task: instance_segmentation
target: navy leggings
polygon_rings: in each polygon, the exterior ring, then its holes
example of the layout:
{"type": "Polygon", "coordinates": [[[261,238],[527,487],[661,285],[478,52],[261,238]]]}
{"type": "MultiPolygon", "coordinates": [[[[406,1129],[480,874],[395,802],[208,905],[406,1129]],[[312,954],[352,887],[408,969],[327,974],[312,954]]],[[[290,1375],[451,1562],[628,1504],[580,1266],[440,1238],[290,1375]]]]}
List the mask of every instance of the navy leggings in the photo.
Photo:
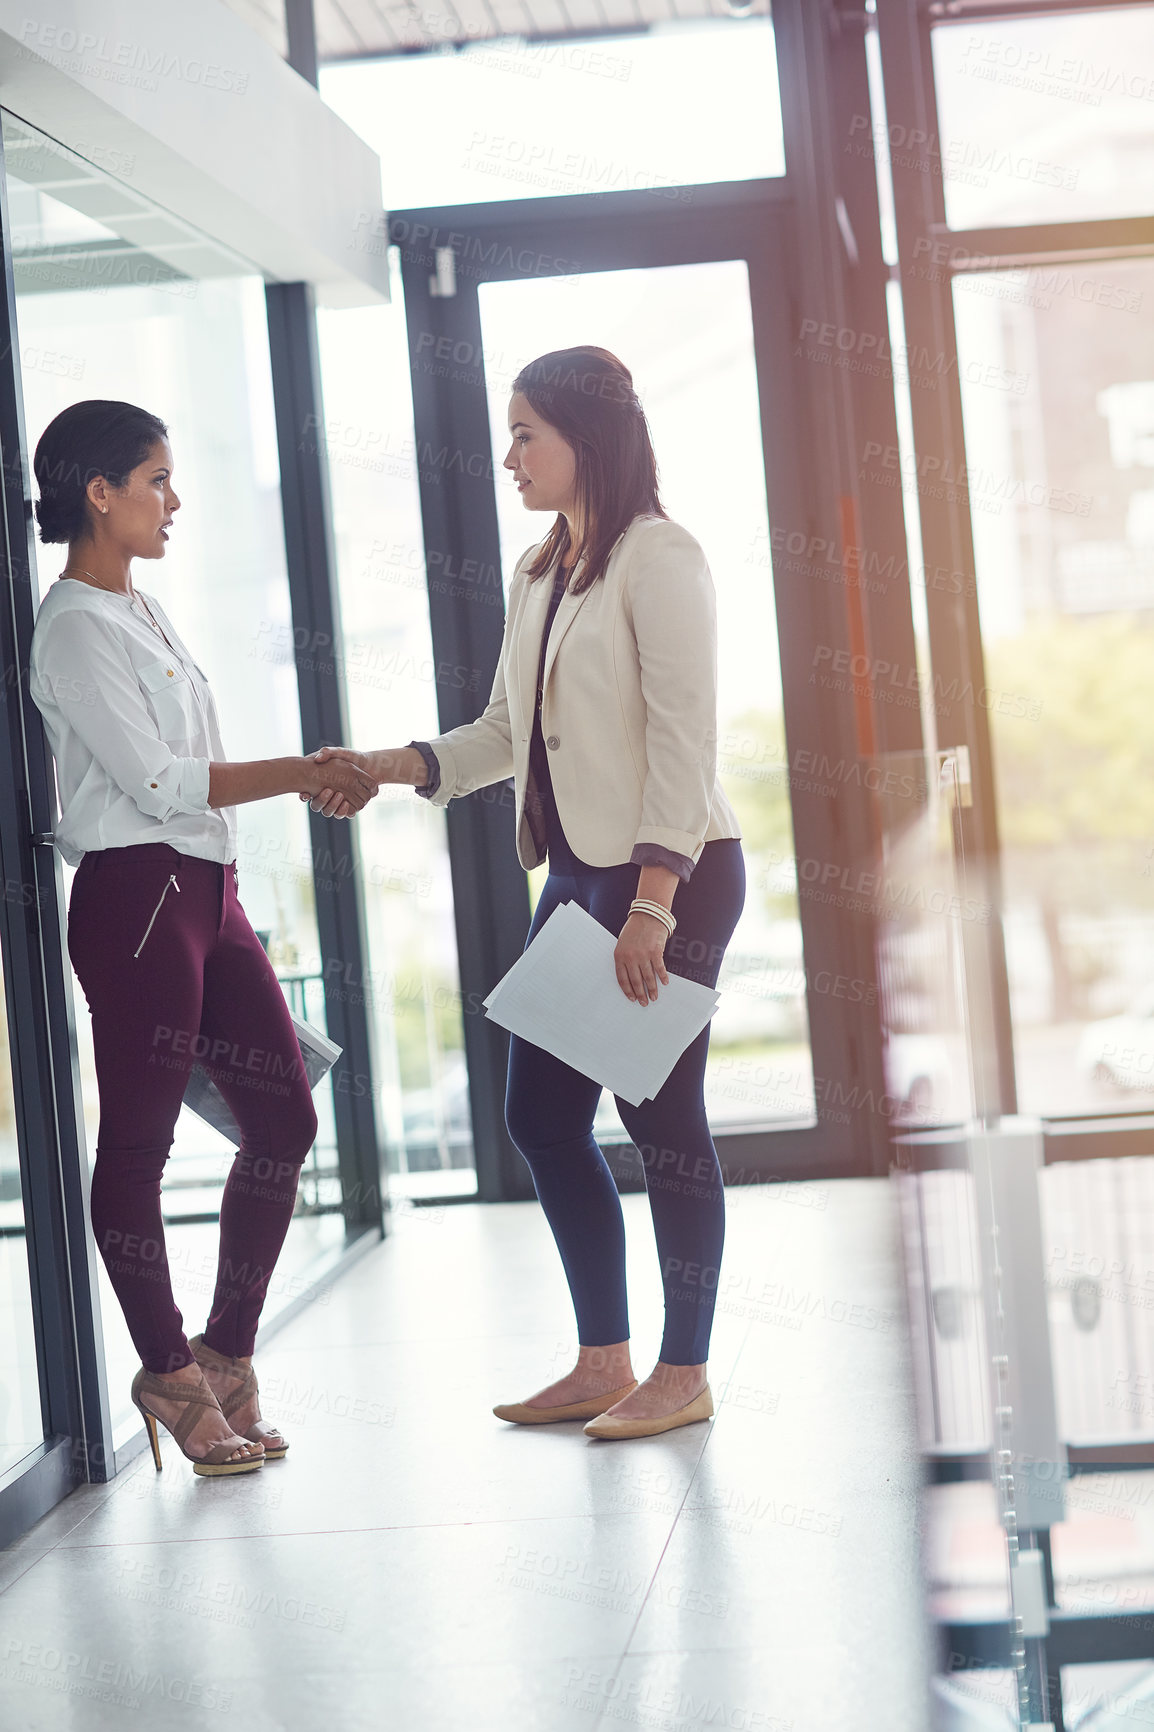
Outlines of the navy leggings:
{"type": "MultiPolygon", "coordinates": [[[[615,1181],[591,1130],[602,1086],[515,1034],[510,1041],[505,1117],[510,1136],[530,1167],[538,1196],[556,1240],[573,1300],[581,1345],[607,1345],[629,1339],[623,1218],[615,1181]]],[[[665,1325],[660,1358],[668,1364],[694,1365],[706,1362],[724,1237],[723,1180],[705,1112],[703,1084],[711,1026],[709,1022],[683,1053],[655,1097],[636,1106],[615,1095],[618,1112],[642,1159],[661,1266],[665,1300],[665,1325]]],[[[725,951],[744,905],[746,878],[740,842],[736,838],[707,841],[688,881],[678,885],[672,906],[678,927],[663,949],[666,971],[715,987],[725,951]]],[[[566,875],[550,871],[534,914],[525,948],[558,904],[574,900],[617,937],[638,887],[640,867],[627,864],[566,875]]]]}
{"type": "Polygon", "coordinates": [[[160,1186],[191,1064],[198,1059],[215,1082],[241,1129],[241,1145],[224,1185],[220,1211],[220,1249],[217,1282],[204,1335],[208,1345],[229,1356],[251,1354],[268,1283],[292,1216],[301,1167],[316,1137],[317,1119],[289,1009],[268,958],[237,898],[236,867],[179,852],[164,842],[86,852],[75,875],[69,904],[67,948],[90,1007],[100,1107],[97,1153],[91,1188],[91,1215],[96,1241],[144,1367],[159,1374],[194,1362],[172,1292],[162,1222],[160,1186]]]}

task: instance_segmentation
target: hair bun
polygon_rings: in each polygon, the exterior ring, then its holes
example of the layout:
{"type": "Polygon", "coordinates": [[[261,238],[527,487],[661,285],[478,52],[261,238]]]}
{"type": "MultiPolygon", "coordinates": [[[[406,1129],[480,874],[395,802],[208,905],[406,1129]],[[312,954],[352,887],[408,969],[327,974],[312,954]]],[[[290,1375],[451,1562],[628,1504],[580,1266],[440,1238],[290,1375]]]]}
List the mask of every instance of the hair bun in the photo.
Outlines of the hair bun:
{"type": "Polygon", "coordinates": [[[85,532],[90,508],[86,489],[95,478],[102,477],[114,488],[122,487],[133,470],[145,461],[151,448],[168,433],[167,427],[156,415],[130,404],[113,400],[85,400],[67,407],[50,422],[37,444],[32,467],[40,494],[34,508],[42,542],[73,542],[85,532]]]}

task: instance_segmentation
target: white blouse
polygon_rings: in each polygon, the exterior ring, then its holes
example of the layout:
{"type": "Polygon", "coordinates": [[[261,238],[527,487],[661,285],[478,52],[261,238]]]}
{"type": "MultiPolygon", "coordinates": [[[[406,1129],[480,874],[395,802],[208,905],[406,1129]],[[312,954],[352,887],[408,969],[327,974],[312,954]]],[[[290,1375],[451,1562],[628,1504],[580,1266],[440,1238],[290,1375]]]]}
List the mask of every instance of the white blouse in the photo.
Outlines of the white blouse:
{"type": "Polygon", "coordinates": [[[225,760],[215,703],[208,682],[154,597],[138,590],[171,644],[170,650],[131,597],[96,588],[76,579],[60,578],[47,590],[37,613],[30,655],[30,693],[42,716],[56,764],[60,817],[53,835],[64,859],[75,867],[87,851],[164,841],[181,853],[230,864],[236,857],[236,807],[209,808],[209,763],[225,760]]]}

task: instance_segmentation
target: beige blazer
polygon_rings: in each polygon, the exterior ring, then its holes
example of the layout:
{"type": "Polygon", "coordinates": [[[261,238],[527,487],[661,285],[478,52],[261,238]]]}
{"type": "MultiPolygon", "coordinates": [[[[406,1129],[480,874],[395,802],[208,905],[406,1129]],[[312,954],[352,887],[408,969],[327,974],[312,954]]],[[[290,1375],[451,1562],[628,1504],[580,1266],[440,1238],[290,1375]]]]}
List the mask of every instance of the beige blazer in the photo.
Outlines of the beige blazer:
{"type": "MultiPolygon", "coordinates": [[[[562,594],[551,630],[544,667],[542,722],[558,814],[576,856],[597,867],[628,863],[635,844],[653,843],[697,860],[706,841],[742,835],[734,813],[716,778],[717,650],[715,589],[701,545],[682,527],[664,519],[639,515],[623,532],[611,552],[604,577],[580,595],[562,594]]],[[[553,589],[548,574],[532,583],[524,573],[540,546],[538,541],[519,558],[510,586],[504,639],[488,706],[480,717],[429,741],[441,768],[441,782],[430,803],[438,805],[513,775],[515,784],[518,857],[527,870],[541,863],[524,811],[541,639],[553,589]]]]}

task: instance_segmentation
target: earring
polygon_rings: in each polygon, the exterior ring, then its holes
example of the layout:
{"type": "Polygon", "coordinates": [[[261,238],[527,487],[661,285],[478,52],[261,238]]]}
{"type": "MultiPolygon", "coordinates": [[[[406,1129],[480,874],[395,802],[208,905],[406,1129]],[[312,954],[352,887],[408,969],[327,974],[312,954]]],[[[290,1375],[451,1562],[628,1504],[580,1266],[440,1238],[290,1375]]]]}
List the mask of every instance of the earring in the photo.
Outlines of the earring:
{"type": "Polygon", "coordinates": [[[106,506],[101,506],[101,510],[103,514],[107,514],[109,508],[106,506]]]}

